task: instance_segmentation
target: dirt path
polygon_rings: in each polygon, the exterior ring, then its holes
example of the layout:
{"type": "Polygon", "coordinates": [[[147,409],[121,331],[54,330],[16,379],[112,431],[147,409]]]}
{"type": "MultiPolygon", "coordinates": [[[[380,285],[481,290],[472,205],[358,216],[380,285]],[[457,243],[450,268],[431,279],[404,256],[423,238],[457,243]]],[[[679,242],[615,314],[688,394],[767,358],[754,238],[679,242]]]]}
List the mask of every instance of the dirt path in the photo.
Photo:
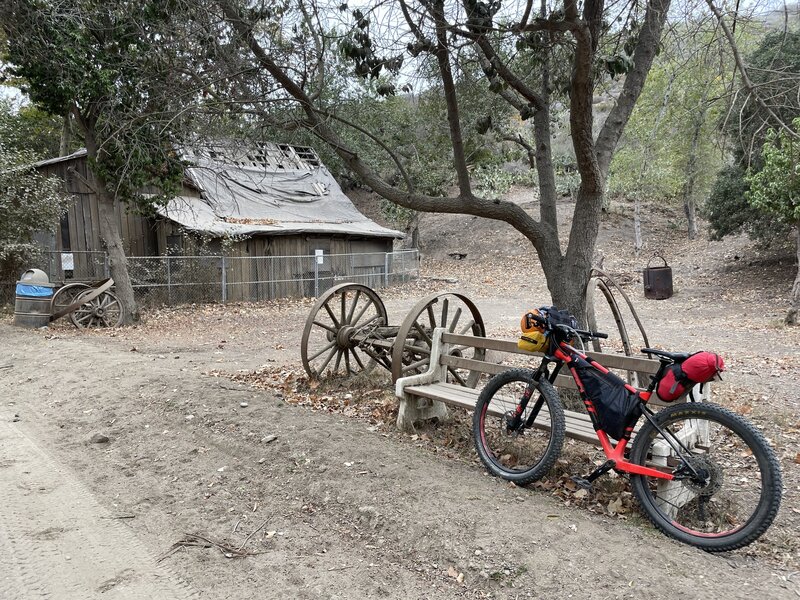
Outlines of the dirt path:
{"type": "Polygon", "coordinates": [[[13,418],[5,407],[0,414],[0,513],[2,523],[0,534],[0,599],[50,598],[84,600],[101,598],[178,600],[195,596],[184,582],[155,564],[153,556],[138,540],[131,530],[118,522],[119,517],[102,506],[72,472],[40,446],[48,437],[29,432],[29,427],[13,418]]]}
{"type": "MultiPolygon", "coordinates": [[[[24,331],[0,323],[0,387],[3,391],[3,483],[25,481],[31,498],[44,503],[37,487],[52,489],[66,464],[78,475],[82,485],[62,485],[65,496],[57,504],[76,513],[64,535],[73,543],[101,535],[108,572],[68,570],[53,545],[65,519],[48,520],[46,506],[23,507],[0,497],[0,519],[12,523],[10,540],[35,531],[41,536],[20,554],[3,552],[4,573],[16,573],[5,598],[33,598],[60,573],[66,584],[119,592],[157,572],[151,560],[190,532],[260,553],[244,559],[227,558],[216,548],[188,547],[169,556],[163,564],[186,579],[202,598],[522,598],[529,597],[620,598],[729,597],[792,598],[799,590],[787,571],[741,554],[712,556],[671,541],[637,520],[610,519],[567,506],[539,491],[508,487],[470,463],[435,455],[402,437],[382,432],[366,423],[292,406],[271,394],[201,374],[216,354],[201,358],[195,353],[131,352],[129,340],[103,336],[76,336],[24,331]],[[109,444],[88,443],[96,432],[110,436],[109,444]],[[132,515],[122,522],[100,516],[132,515]],[[135,536],[144,543],[144,551],[130,541],[135,536]],[[21,422],[7,423],[12,414],[20,414],[21,422]],[[27,450],[28,443],[48,451],[27,450]],[[139,571],[127,563],[150,566],[139,571]],[[142,574],[134,580],[127,567],[142,574]],[[86,525],[80,516],[96,517],[86,525]]],[[[70,561],[83,561],[74,550],[70,561]]]]}
{"type": "MultiPolygon", "coordinates": [[[[711,556],[663,537],[632,509],[619,517],[597,504],[595,512],[568,494],[509,486],[486,475],[470,448],[468,425],[455,441],[433,427],[416,436],[396,433],[389,419],[368,416],[376,401],[386,415],[397,409],[385,377],[363,382],[345,411],[321,402],[304,407],[291,404],[279,389],[260,390],[221,376],[267,368],[279,384],[299,369],[299,337],[313,301],[283,301],[256,305],[198,306],[148,311],[143,325],[118,331],[82,332],[62,324],[45,331],[23,331],[0,319],[0,599],[121,597],[181,598],[192,593],[207,599],[332,598],[740,598],[787,599],[800,597],[800,331],[780,324],[793,274],[791,262],[762,258],[745,239],[687,242],[675,233],[673,214],[645,223],[652,247],[666,253],[674,271],[675,297],[661,302],[643,300],[639,269],[647,262],[628,253],[624,223],[611,214],[600,237],[607,268],[633,298],[653,345],[673,350],[716,350],[725,356],[729,371],[714,389],[714,400],[746,415],[767,435],[780,457],[785,482],[781,513],[765,536],[747,549],[711,556]],[[174,545],[190,533],[212,541],[205,546],[174,545]],[[221,546],[253,553],[245,558],[228,557],[221,546]],[[95,433],[109,436],[109,443],[90,443],[95,433]],[[368,417],[347,416],[367,409],[368,417]],[[169,553],[157,566],[154,558],[169,553]]],[[[520,237],[497,223],[435,215],[427,238],[442,242],[425,250],[422,280],[381,292],[392,324],[399,324],[418,298],[439,291],[459,289],[477,303],[492,336],[514,337],[520,311],[546,303],[549,296],[537,261],[520,237]],[[450,260],[449,253],[468,254],[465,260],[450,260]]],[[[600,456],[583,445],[564,450],[571,458],[561,469],[585,473],[600,456]]],[[[601,330],[614,331],[607,311],[599,320],[601,330]]]]}

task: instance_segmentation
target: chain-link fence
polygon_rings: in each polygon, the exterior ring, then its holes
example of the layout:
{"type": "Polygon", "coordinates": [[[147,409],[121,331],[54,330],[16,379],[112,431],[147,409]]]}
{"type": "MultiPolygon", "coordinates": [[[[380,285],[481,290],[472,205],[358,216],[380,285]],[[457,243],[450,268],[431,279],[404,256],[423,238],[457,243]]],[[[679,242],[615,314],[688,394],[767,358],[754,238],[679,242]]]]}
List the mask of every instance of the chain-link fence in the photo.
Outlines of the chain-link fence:
{"type": "MultiPolygon", "coordinates": [[[[316,297],[340,282],[355,282],[376,289],[417,278],[419,274],[419,252],[415,249],[388,253],[323,254],[307,256],[266,256],[260,257],[190,256],[128,257],[128,268],[138,303],[153,305],[174,305],[190,303],[243,301],[256,301],[290,297],[316,297]]],[[[47,271],[51,282],[94,281],[108,277],[108,260],[104,253],[68,253],[48,252],[37,267],[47,271]]]]}
{"type": "MultiPolygon", "coordinates": [[[[47,273],[50,282],[59,285],[73,281],[90,282],[103,280],[110,276],[107,254],[101,251],[86,251],[64,252],[44,251],[37,258],[26,265],[27,269],[39,269],[47,273]]],[[[0,304],[14,304],[16,281],[0,281],[0,304]]]]}

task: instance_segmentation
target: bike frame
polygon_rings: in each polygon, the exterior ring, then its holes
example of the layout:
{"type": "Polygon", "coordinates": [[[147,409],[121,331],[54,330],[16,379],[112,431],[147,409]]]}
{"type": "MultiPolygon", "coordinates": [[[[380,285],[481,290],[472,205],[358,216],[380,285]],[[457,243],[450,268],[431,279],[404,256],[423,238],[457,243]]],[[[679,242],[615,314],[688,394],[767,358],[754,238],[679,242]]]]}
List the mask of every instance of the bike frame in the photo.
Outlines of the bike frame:
{"type": "MultiPolygon", "coordinates": [[[[617,444],[613,446],[608,435],[601,427],[595,406],[587,396],[584,385],[580,378],[574,365],[578,358],[587,362],[595,369],[604,374],[608,374],[609,370],[599,363],[593,360],[575,348],[562,341],[551,355],[545,358],[540,368],[547,372],[546,366],[547,362],[559,362],[551,377],[551,384],[560,370],[560,365],[564,364],[568,367],[577,386],[584,404],[594,426],[596,435],[607,458],[609,467],[618,471],[668,480],[673,480],[675,475],[660,470],[635,464],[628,461],[624,455],[633,427],[629,427],[622,439],[618,440],[617,444]]],[[[626,383],[623,386],[630,392],[636,394],[645,405],[652,395],[652,391],[640,390],[626,383]]]]}

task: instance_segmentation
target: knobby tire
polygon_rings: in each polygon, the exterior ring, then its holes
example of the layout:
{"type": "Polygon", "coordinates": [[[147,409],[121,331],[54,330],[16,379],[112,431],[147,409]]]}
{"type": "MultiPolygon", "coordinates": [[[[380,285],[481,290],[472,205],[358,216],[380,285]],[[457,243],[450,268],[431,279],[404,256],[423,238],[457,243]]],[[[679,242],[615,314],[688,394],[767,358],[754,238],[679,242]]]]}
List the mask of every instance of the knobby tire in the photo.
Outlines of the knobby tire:
{"type": "MultiPolygon", "coordinates": [[[[669,407],[656,414],[654,421],[664,430],[680,432],[683,421],[702,432],[705,425],[710,433],[707,441],[697,441],[697,447],[692,449],[690,460],[708,476],[701,483],[688,479],[666,483],[662,480],[639,475],[631,475],[632,488],[644,512],[657,528],[669,536],[713,553],[737,549],[752,543],[766,531],[776,517],[781,501],[782,483],[779,463],[772,449],[762,434],[748,420],[716,404],[692,402],[669,407]]],[[[653,453],[654,443],[663,439],[654,426],[647,420],[638,433],[631,448],[630,460],[636,464],[653,466],[666,447],[662,441],[658,452],[653,453]]],[[[660,459],[678,463],[671,449],[672,457],[660,459]]]]}
{"type": "Polygon", "coordinates": [[[490,414],[494,412],[506,413],[515,409],[519,402],[522,390],[534,380],[534,371],[527,369],[513,369],[494,376],[482,390],[477,401],[473,418],[473,438],[478,455],[491,474],[519,485],[527,485],[539,479],[546,474],[560,455],[565,435],[565,419],[562,405],[555,389],[550,382],[543,378],[538,383],[528,403],[523,420],[541,397],[543,402],[540,414],[548,427],[525,428],[521,433],[507,431],[505,414],[490,414]]]}

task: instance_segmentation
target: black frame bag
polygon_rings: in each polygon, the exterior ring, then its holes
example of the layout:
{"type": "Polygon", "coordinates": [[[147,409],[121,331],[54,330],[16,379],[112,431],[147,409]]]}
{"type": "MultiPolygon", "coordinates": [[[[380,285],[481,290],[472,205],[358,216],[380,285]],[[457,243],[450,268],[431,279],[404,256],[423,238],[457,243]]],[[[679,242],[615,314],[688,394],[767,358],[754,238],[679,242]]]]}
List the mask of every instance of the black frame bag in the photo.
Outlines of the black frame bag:
{"type": "Polygon", "coordinates": [[[580,379],[583,384],[586,395],[594,407],[601,427],[610,437],[619,440],[624,436],[626,428],[635,424],[642,412],[641,401],[637,395],[628,391],[624,386],[624,380],[612,373],[603,373],[592,367],[588,362],[580,361],[575,365],[580,379]]]}

